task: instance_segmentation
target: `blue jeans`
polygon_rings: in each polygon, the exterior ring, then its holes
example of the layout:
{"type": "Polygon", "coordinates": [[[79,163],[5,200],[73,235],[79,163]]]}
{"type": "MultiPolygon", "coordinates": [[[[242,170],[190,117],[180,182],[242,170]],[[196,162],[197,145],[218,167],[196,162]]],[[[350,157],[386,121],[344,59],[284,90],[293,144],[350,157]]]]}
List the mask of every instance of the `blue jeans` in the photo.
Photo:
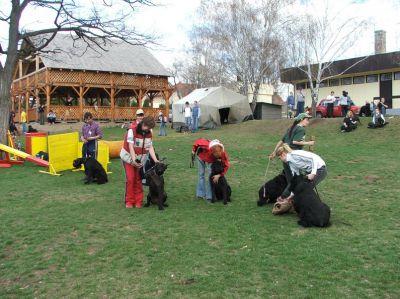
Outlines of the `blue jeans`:
{"type": "Polygon", "coordinates": [[[82,157],[92,157],[96,159],[97,158],[96,155],[97,145],[96,140],[92,140],[85,143],[83,143],[82,150],[82,157]]]}
{"type": "Polygon", "coordinates": [[[189,128],[190,128],[191,122],[191,117],[185,117],[185,125],[189,128]]]}
{"type": "Polygon", "coordinates": [[[211,168],[211,164],[208,164],[197,157],[198,163],[198,179],[196,192],[196,196],[199,197],[206,197],[207,201],[212,199],[212,192],[210,180],[211,168]],[[207,168],[207,176],[205,175],[206,171],[207,168]]]}
{"type": "Polygon", "coordinates": [[[197,132],[198,130],[198,126],[199,118],[197,117],[192,117],[192,132],[197,132]]]}
{"type": "Polygon", "coordinates": [[[297,115],[299,115],[299,114],[304,112],[304,102],[298,102],[297,105],[297,115]]]}
{"type": "Polygon", "coordinates": [[[25,134],[27,131],[27,123],[23,122],[21,123],[22,127],[22,134],[25,134]]]}
{"type": "Polygon", "coordinates": [[[166,123],[161,122],[160,125],[159,136],[165,136],[167,135],[166,130],[166,123]]]}

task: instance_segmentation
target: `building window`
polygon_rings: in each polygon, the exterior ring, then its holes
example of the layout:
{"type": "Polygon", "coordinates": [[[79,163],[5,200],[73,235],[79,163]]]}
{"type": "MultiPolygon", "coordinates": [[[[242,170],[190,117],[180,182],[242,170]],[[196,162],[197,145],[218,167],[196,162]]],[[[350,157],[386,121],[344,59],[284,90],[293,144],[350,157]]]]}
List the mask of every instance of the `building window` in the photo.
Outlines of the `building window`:
{"type": "Polygon", "coordinates": [[[352,78],[350,77],[346,77],[348,78],[342,78],[341,80],[341,84],[344,85],[351,85],[352,83],[352,78]]]}
{"type": "Polygon", "coordinates": [[[307,88],[306,87],[306,83],[297,83],[296,86],[296,90],[299,90],[307,88]]]}
{"type": "Polygon", "coordinates": [[[378,75],[367,75],[366,80],[367,84],[368,83],[378,82],[378,75]]]}
{"type": "MultiPolygon", "coordinates": [[[[309,90],[310,88],[310,82],[307,82],[307,85],[306,85],[309,90]]],[[[315,88],[316,83],[314,80],[312,83],[315,88]]]]}
{"type": "Polygon", "coordinates": [[[329,86],[339,86],[340,84],[340,80],[338,79],[332,79],[330,80],[329,81],[329,86]]]}
{"type": "Polygon", "coordinates": [[[353,84],[361,84],[365,83],[365,76],[357,76],[353,77],[353,84]]]}
{"type": "Polygon", "coordinates": [[[325,87],[329,86],[328,85],[328,81],[327,80],[323,80],[325,81],[320,82],[320,87],[319,85],[320,88],[325,87]]]}
{"type": "Polygon", "coordinates": [[[384,73],[386,74],[381,74],[380,76],[380,80],[383,81],[391,81],[392,79],[392,73],[384,73]]]}
{"type": "Polygon", "coordinates": [[[395,72],[394,75],[394,80],[400,80],[400,72],[395,72]]]}

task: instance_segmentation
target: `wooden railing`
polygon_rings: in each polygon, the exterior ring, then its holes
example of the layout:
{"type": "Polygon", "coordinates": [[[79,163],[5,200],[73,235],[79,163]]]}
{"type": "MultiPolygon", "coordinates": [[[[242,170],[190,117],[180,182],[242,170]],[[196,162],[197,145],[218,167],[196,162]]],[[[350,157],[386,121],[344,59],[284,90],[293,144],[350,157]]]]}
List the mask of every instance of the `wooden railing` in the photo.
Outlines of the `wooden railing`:
{"type": "MultiPolygon", "coordinates": [[[[56,113],[57,119],[63,121],[71,121],[76,120],[78,121],[83,119],[83,115],[80,115],[80,106],[75,106],[52,105],[48,108],[56,113]]],[[[112,121],[112,108],[109,106],[83,106],[83,114],[86,112],[91,112],[95,120],[112,121]]],[[[136,112],[139,107],[114,107],[114,121],[127,121],[132,120],[136,118],[136,112]]],[[[165,116],[166,110],[165,108],[142,108],[146,116],[153,116],[157,121],[159,112],[163,112],[165,116]]],[[[36,110],[34,110],[35,114],[32,113],[32,117],[34,114],[34,121],[36,118],[36,110]]]]}

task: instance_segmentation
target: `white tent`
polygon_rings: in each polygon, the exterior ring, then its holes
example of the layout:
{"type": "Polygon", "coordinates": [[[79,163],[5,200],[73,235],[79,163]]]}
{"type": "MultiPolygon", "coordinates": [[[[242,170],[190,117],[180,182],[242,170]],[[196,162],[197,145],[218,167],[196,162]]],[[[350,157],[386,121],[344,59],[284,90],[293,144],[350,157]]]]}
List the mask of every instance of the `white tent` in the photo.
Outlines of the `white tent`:
{"type": "Polygon", "coordinates": [[[197,89],[195,90],[185,97],[173,103],[172,108],[173,126],[177,127],[185,122],[183,110],[184,112],[185,103],[189,102],[190,106],[193,107],[194,101],[198,101],[198,104],[201,110],[201,115],[199,123],[200,127],[211,122],[217,126],[221,126],[221,121],[220,112],[227,113],[228,117],[227,116],[228,123],[234,123],[241,122],[252,113],[247,97],[221,86],[219,87],[213,87],[197,89]]]}

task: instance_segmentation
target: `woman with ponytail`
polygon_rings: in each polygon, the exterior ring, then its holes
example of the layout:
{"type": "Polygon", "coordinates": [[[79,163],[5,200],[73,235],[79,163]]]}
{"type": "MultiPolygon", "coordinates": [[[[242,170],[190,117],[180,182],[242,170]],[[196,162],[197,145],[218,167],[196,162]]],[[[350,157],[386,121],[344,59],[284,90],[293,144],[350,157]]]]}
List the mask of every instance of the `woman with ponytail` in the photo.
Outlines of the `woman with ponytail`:
{"type": "MultiPolygon", "coordinates": [[[[309,119],[313,117],[307,113],[300,113],[295,119],[293,123],[282,138],[276,145],[269,157],[270,160],[274,158],[277,155],[276,152],[284,143],[291,149],[296,150],[302,150],[305,145],[313,146],[316,142],[312,140],[310,141],[305,141],[305,134],[306,136],[305,128],[309,123],[309,119]]],[[[289,187],[289,183],[292,177],[292,172],[287,162],[283,162],[284,173],[288,184],[285,190],[282,194],[282,198],[285,198],[289,196],[289,192],[288,191],[289,187]]]]}
{"type": "Polygon", "coordinates": [[[302,150],[293,150],[286,144],[284,144],[276,150],[276,154],[281,160],[283,162],[288,164],[290,168],[292,175],[297,174],[295,175],[305,174],[310,181],[313,181],[314,185],[318,185],[327,175],[326,165],[322,158],[314,153],[302,150]]]}

